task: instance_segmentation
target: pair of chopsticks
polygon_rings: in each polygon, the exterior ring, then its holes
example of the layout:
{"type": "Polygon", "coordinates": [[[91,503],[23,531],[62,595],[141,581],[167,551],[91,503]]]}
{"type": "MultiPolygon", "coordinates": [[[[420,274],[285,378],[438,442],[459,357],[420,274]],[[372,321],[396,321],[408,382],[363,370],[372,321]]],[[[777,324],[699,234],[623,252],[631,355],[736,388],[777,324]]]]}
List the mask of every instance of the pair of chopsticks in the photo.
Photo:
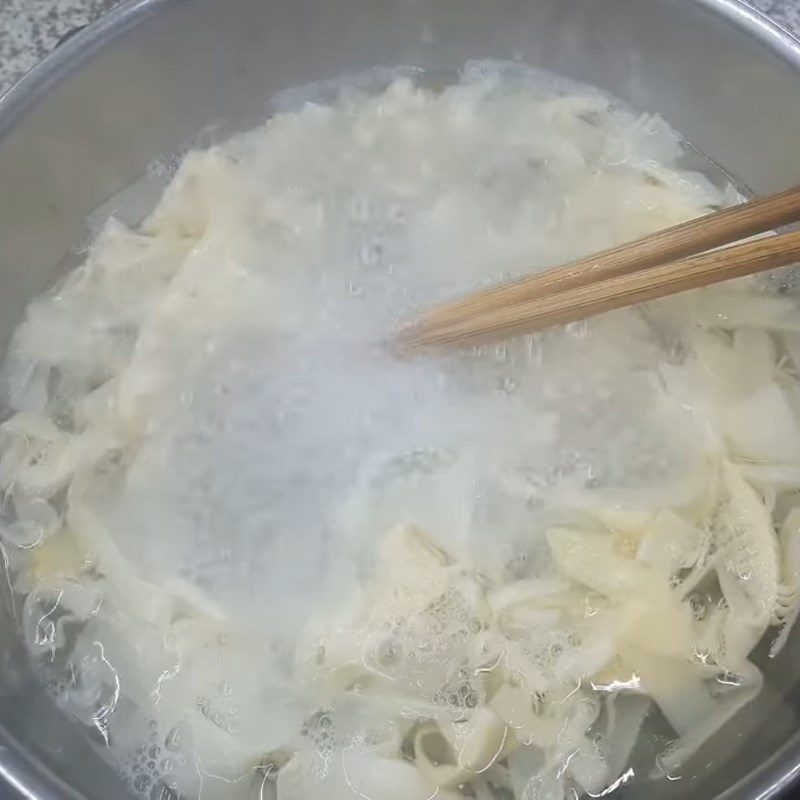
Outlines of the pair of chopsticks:
{"type": "Polygon", "coordinates": [[[692,220],[589,257],[433,308],[401,331],[397,340],[405,349],[497,340],[579,320],[604,312],[790,264],[800,260],[800,230],[737,244],[730,243],[800,220],[800,186],[692,220]]]}

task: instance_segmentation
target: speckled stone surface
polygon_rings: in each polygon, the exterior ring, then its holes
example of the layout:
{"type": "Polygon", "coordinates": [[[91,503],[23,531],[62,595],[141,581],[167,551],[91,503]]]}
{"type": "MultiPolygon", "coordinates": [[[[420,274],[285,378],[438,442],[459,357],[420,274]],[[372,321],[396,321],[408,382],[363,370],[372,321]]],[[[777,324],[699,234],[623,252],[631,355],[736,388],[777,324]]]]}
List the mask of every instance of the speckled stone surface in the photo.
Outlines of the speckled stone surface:
{"type": "Polygon", "coordinates": [[[753,5],[771,16],[788,29],[799,35],[800,35],[800,0],[748,0],[753,5]]]}
{"type": "Polygon", "coordinates": [[[49,53],[66,33],[95,19],[118,4],[119,0],[0,0],[0,94],[39,60],[49,53]]]}
{"type": "MultiPolygon", "coordinates": [[[[0,0],[0,94],[39,60],[52,50],[66,33],[95,19],[119,3],[121,0],[0,0]]],[[[800,0],[749,0],[752,4],[770,15],[785,27],[800,35],[800,0]]]]}

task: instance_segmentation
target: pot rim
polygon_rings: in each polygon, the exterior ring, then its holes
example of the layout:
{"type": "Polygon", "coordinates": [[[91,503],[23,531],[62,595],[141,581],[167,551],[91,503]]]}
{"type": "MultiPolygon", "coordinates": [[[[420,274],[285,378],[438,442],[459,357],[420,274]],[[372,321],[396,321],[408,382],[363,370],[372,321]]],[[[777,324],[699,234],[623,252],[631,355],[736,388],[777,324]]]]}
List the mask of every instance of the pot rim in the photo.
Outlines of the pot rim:
{"type": "MultiPolygon", "coordinates": [[[[124,0],[119,5],[67,39],[22,77],[0,97],[0,143],[28,112],[44,101],[51,89],[75,72],[99,52],[150,17],[183,0],[124,0]]],[[[0,789],[6,786],[17,792],[20,800],[86,800],[85,796],[72,789],[45,763],[16,740],[7,729],[0,725],[0,789]]],[[[680,0],[699,5],[752,37],[785,62],[800,76],[800,40],[778,23],[744,0],[680,0]]],[[[719,796],[715,800],[771,800],[800,781],[800,730],[765,762],[719,796]]]]}

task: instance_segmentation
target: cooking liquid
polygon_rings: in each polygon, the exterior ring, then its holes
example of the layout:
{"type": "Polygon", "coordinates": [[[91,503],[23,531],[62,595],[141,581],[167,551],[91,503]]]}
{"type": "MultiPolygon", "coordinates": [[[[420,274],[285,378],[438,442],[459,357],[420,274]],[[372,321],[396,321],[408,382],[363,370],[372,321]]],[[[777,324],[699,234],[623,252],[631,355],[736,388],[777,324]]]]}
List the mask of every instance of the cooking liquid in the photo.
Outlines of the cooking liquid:
{"type": "MultiPolygon", "coordinates": [[[[520,66],[482,62],[466,66],[458,81],[422,73],[378,74],[292,91],[274,100],[269,125],[185,159],[144,232],[170,244],[137,264],[130,233],[113,222],[101,232],[82,286],[69,282],[37,302],[15,340],[4,373],[10,406],[81,434],[102,418],[103,453],[91,462],[79,500],[109,537],[106,550],[72,532],[106,578],[75,598],[53,576],[70,570],[35,555],[41,541],[16,542],[19,584],[28,594],[23,621],[40,674],[58,703],[92,729],[102,748],[139,797],[269,797],[294,751],[325,764],[374,737],[390,748],[394,716],[354,702],[369,686],[334,693],[308,664],[327,675],[325,646],[316,643],[317,626],[338,626],[381,570],[380,543],[397,524],[420,529],[452,560],[496,587],[555,576],[546,531],[582,512],[574,500],[588,490],[628,493],[666,507],[704,470],[707,448],[695,409],[663,390],[662,367],[681,367],[691,351],[697,308],[680,298],[504,343],[414,359],[397,358],[387,344],[398,323],[439,300],[561,263],[735,202],[741,191],[656,116],[638,116],[611,97],[520,66]],[[141,612],[138,580],[169,593],[170,611],[141,612]]],[[[436,612],[455,631],[473,631],[458,645],[445,632],[407,635],[440,654],[418,667],[394,670],[400,639],[390,639],[376,658],[404,697],[454,706],[440,695],[482,626],[454,604],[436,612]]],[[[628,778],[645,778],[674,733],[656,711],[646,721],[628,778]]],[[[89,221],[93,226],[112,213],[132,223],[167,176],[156,168],[146,180],[115,198],[89,221]]],[[[315,774],[326,797],[383,797],[328,780],[324,765],[315,774]]],[[[66,528],[90,524],[70,519],[61,486],[47,501],[66,528]]],[[[283,790],[285,798],[315,797],[312,778],[283,790]]],[[[481,797],[507,797],[508,787],[480,782],[481,797]]],[[[402,714],[406,727],[428,712],[414,708],[402,714]]],[[[567,776],[563,791],[580,791],[578,778],[567,776]]],[[[41,538],[66,536],[58,523],[41,538]]],[[[720,319],[700,316],[699,323],[710,330],[720,319]]],[[[541,786],[530,797],[558,797],[541,786]]]]}

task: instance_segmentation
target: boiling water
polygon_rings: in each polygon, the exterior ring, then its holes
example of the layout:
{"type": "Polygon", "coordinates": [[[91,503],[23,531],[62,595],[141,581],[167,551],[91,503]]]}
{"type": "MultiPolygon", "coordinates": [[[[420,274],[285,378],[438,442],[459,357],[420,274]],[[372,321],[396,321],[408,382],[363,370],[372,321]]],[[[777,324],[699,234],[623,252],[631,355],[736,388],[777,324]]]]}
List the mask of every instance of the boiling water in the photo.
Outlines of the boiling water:
{"type": "Polygon", "coordinates": [[[746,657],[767,628],[790,620],[795,599],[783,562],[795,558],[791,511],[800,458],[793,302],[743,282],[488,347],[411,359],[394,354],[389,341],[398,324],[435,301],[563,262],[738,201],[739,192],[656,116],[640,116],[599,92],[512,64],[468,64],[458,80],[406,70],[376,73],[286,93],[273,101],[268,125],[186,157],[175,174],[161,167],[93,215],[98,235],[84,266],[29,309],[4,365],[4,398],[17,414],[0,429],[0,482],[6,494],[1,530],[24,604],[23,627],[40,674],[59,703],[88,727],[140,797],[395,798],[560,798],[571,792],[598,792],[621,780],[643,719],[653,730],[641,736],[635,773],[674,772],[706,737],[686,703],[719,727],[759,691],[760,674],[746,657]],[[165,186],[165,195],[137,233],[107,215],[133,223],[165,186]],[[750,437],[738,430],[749,413],[771,417],[750,437]],[[582,576],[581,555],[593,546],[599,579],[582,576]],[[761,518],[790,523],[781,543],[761,518]],[[639,630],[662,625],[667,645],[639,630]],[[737,613],[753,623],[743,632],[730,621],[737,613]],[[614,689],[636,676],[638,694],[614,689]]]}

